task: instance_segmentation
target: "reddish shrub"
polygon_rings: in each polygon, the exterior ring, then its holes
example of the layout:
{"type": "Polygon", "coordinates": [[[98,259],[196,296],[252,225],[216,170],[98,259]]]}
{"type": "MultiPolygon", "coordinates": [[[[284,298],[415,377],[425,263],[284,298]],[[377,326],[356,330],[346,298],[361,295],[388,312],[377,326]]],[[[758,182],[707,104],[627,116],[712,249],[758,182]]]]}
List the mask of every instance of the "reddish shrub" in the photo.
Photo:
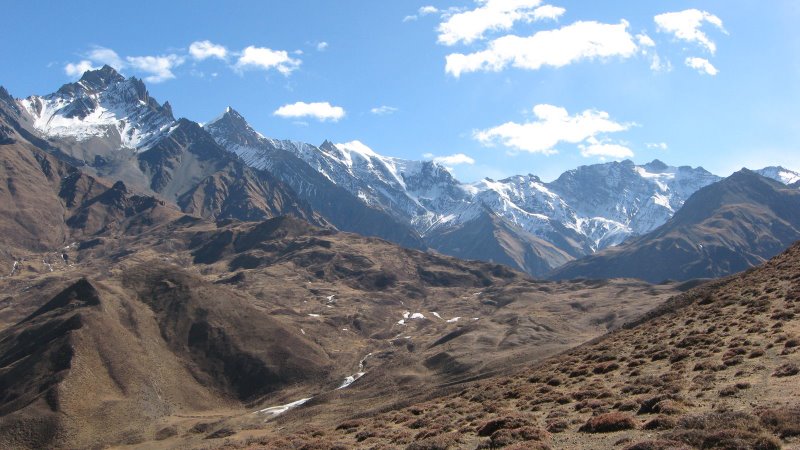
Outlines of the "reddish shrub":
{"type": "Polygon", "coordinates": [[[765,410],[760,415],[762,424],[783,438],[794,436],[800,436],[800,406],[796,406],[792,408],[781,408],[765,410]]]}
{"type": "Polygon", "coordinates": [[[478,436],[490,436],[498,430],[503,429],[516,429],[528,425],[528,421],[521,417],[515,416],[505,416],[507,417],[498,418],[490,420],[482,424],[477,430],[478,436]]]}
{"type": "Polygon", "coordinates": [[[590,418],[579,430],[580,432],[595,433],[601,433],[618,431],[636,428],[637,422],[631,415],[618,412],[612,412],[603,414],[590,418]]]}
{"type": "Polygon", "coordinates": [[[785,363],[777,368],[773,374],[773,376],[778,377],[783,377],[792,376],[800,373],[800,369],[796,364],[792,363],[785,363]]]}
{"type": "Polygon", "coordinates": [[[492,434],[490,440],[493,448],[504,447],[519,442],[529,442],[534,441],[538,442],[549,441],[550,438],[547,432],[538,428],[529,426],[525,426],[515,429],[500,429],[492,434]]]}
{"type": "Polygon", "coordinates": [[[551,433],[559,433],[565,431],[569,428],[569,424],[566,420],[560,419],[555,419],[547,421],[546,430],[551,433]]]}
{"type": "Polygon", "coordinates": [[[459,433],[454,432],[431,437],[415,441],[406,447],[406,450],[446,450],[458,447],[461,442],[459,433]]]}
{"type": "Polygon", "coordinates": [[[691,450],[691,447],[681,442],[669,440],[648,440],[625,447],[623,450],[691,450]]]}

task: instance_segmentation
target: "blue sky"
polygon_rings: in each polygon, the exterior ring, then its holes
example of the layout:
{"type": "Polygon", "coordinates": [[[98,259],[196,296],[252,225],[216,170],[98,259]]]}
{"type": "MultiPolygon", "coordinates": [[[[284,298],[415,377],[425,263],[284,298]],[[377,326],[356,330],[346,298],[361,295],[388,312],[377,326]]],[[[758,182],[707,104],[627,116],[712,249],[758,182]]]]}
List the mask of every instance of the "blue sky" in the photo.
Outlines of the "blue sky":
{"type": "Polygon", "coordinates": [[[170,100],[176,115],[202,122],[212,119],[230,105],[243,114],[257,130],[270,137],[300,140],[313,143],[360,141],[381,154],[413,159],[440,158],[464,181],[530,172],[548,180],[578,165],[623,158],[642,163],[658,158],[672,165],[700,165],[722,176],[745,166],[753,168],[778,164],[800,170],[800,31],[800,2],[790,0],[648,1],[492,0],[416,1],[297,1],[287,2],[121,2],[117,4],[90,2],[5,2],[4,38],[0,43],[0,83],[17,97],[47,93],[76,78],[81,69],[111,61],[125,74],[145,78],[152,95],[161,101],[170,100]]]}

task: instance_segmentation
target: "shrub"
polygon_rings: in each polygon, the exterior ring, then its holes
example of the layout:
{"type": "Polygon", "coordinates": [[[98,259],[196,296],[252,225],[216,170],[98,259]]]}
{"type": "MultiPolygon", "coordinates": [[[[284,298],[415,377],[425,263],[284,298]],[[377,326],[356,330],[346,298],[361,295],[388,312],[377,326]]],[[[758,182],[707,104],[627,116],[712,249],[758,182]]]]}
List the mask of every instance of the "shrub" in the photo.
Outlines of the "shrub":
{"type": "Polygon", "coordinates": [[[504,447],[519,442],[529,442],[534,441],[538,442],[549,441],[549,434],[545,431],[535,427],[527,426],[526,426],[515,429],[501,429],[493,433],[490,438],[491,443],[493,448],[504,447]]]}
{"type": "Polygon", "coordinates": [[[593,368],[593,373],[598,374],[605,374],[616,370],[620,367],[618,363],[612,362],[606,362],[599,364],[593,368]]]}
{"type": "Polygon", "coordinates": [[[773,374],[773,376],[778,377],[783,377],[792,376],[800,373],[800,369],[796,364],[792,363],[785,363],[777,368],[773,374]]]}
{"type": "Polygon", "coordinates": [[[780,450],[780,443],[777,439],[773,437],[760,432],[755,432],[739,429],[731,428],[708,430],[697,429],[679,430],[668,433],[664,436],[670,439],[685,442],[693,447],[707,449],[715,448],[726,449],[780,450]]]}
{"type": "Polygon", "coordinates": [[[566,420],[560,419],[555,419],[547,421],[546,430],[551,433],[559,433],[565,431],[569,428],[569,424],[566,420]]]}
{"type": "Polygon", "coordinates": [[[477,430],[478,436],[490,436],[498,430],[503,429],[516,429],[528,425],[528,421],[521,417],[517,416],[505,416],[507,417],[498,418],[490,420],[482,424],[477,430]]]}
{"type": "Polygon", "coordinates": [[[336,428],[336,430],[342,430],[348,433],[352,432],[363,425],[363,422],[359,420],[349,420],[339,424],[336,428]]]}
{"type": "Polygon", "coordinates": [[[601,433],[618,431],[636,428],[637,422],[631,415],[618,412],[612,412],[603,414],[590,418],[579,430],[580,432],[595,433],[601,433]]]}
{"type": "Polygon", "coordinates": [[[562,380],[560,378],[556,377],[553,377],[547,380],[547,385],[552,386],[558,386],[562,384],[562,380]]]}
{"type": "Polygon", "coordinates": [[[783,438],[794,436],[800,436],[800,407],[796,406],[792,408],[784,407],[785,408],[770,409],[763,411],[760,415],[762,424],[783,438]]]}
{"type": "Polygon", "coordinates": [[[416,441],[407,446],[405,450],[445,450],[458,447],[461,442],[459,433],[454,432],[452,433],[443,434],[436,436],[430,437],[416,441]]]}
{"type": "Polygon", "coordinates": [[[659,402],[653,407],[653,411],[657,413],[669,415],[675,415],[683,413],[684,409],[682,405],[678,402],[674,400],[670,399],[666,399],[659,402]]]}
{"type": "Polygon", "coordinates": [[[625,447],[623,450],[691,450],[691,447],[687,446],[687,445],[677,441],[667,440],[648,440],[625,447]]]}
{"type": "Polygon", "coordinates": [[[722,397],[728,397],[736,395],[738,392],[738,388],[735,386],[727,386],[719,391],[719,396],[722,397]]]}
{"type": "Polygon", "coordinates": [[[677,421],[675,418],[668,416],[660,415],[646,423],[643,428],[646,430],[667,430],[675,428],[677,425],[677,421]]]}

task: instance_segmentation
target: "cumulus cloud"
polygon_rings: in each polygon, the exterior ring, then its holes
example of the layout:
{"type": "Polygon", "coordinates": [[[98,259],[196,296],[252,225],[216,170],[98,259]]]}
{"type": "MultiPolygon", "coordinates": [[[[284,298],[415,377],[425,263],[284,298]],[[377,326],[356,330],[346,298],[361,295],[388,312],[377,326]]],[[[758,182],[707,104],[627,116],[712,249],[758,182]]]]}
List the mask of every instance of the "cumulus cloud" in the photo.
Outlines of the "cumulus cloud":
{"type": "Polygon", "coordinates": [[[563,15],[566,11],[566,9],[562,7],[558,7],[551,5],[544,5],[539,7],[534,10],[533,15],[534,20],[538,21],[543,20],[556,20],[563,15]]]}
{"type": "Polygon", "coordinates": [[[387,115],[392,114],[398,111],[398,108],[393,107],[385,105],[375,107],[370,110],[371,113],[375,115],[387,115]]]}
{"type": "Polygon", "coordinates": [[[433,6],[427,5],[429,6],[423,6],[418,9],[417,14],[413,15],[409,15],[404,17],[403,22],[407,22],[417,20],[419,17],[442,12],[444,12],[433,6]]]}
{"type": "Polygon", "coordinates": [[[690,57],[685,60],[685,64],[689,67],[694,69],[698,71],[699,73],[714,76],[719,73],[718,69],[710,63],[707,59],[696,57],[690,57]]]}
{"type": "MultiPolygon", "coordinates": [[[[80,61],[67,63],[63,69],[68,76],[75,77],[90,69],[106,64],[119,71],[127,70],[144,73],[146,82],[157,83],[176,78],[174,69],[183,64],[190,58],[198,63],[214,57],[226,61],[233,56],[236,62],[228,67],[240,73],[247,69],[275,70],[287,76],[301,65],[301,60],[282,50],[274,50],[264,47],[248,46],[240,52],[232,51],[222,45],[206,40],[191,42],[186,53],[173,53],[157,56],[121,56],[110,48],[95,46],[83,54],[80,61]]],[[[325,41],[314,44],[319,51],[325,50],[328,45],[325,41]]],[[[203,72],[193,69],[189,72],[195,76],[205,77],[203,72]]],[[[211,77],[215,77],[219,74],[214,72],[211,77]]]]}
{"type": "Polygon", "coordinates": [[[174,54],[162,56],[148,56],[126,57],[127,64],[137,70],[151,74],[143,79],[152,83],[159,83],[176,77],[171,70],[184,63],[184,58],[174,54]]]}
{"type": "Polygon", "coordinates": [[[434,14],[439,12],[439,9],[433,6],[427,5],[428,6],[423,6],[419,8],[418,13],[419,15],[423,15],[434,14]]]}
{"type": "Polygon", "coordinates": [[[537,70],[544,66],[562,67],[578,61],[612,57],[616,56],[626,58],[633,56],[637,53],[638,47],[633,37],[628,31],[629,23],[624,20],[617,24],[605,24],[592,21],[586,22],[580,21],[558,29],[538,32],[528,38],[511,35],[501,37],[490,42],[486,50],[468,54],[453,53],[446,57],[446,72],[458,78],[462,73],[482,70],[487,71],[499,71],[510,65],[517,68],[537,70]]]}
{"type": "Polygon", "coordinates": [[[623,145],[614,143],[602,142],[594,138],[589,138],[586,144],[579,145],[581,155],[586,158],[594,157],[598,157],[602,159],[608,158],[615,159],[632,158],[634,154],[631,149],[623,145]]]}
{"type": "Polygon", "coordinates": [[[537,19],[536,8],[541,5],[541,0],[477,0],[482,5],[475,9],[448,15],[445,21],[438,26],[438,42],[445,45],[451,46],[461,42],[465,44],[469,44],[484,37],[484,33],[488,31],[502,31],[511,29],[518,21],[532,22],[541,18],[546,18],[556,12],[553,7],[541,10],[537,19]]]}
{"type": "Polygon", "coordinates": [[[102,64],[106,64],[117,70],[121,70],[125,65],[123,59],[112,49],[97,46],[91,49],[86,55],[88,59],[96,63],[102,64]]]}
{"type": "Polygon", "coordinates": [[[212,57],[225,60],[229,51],[224,46],[212,43],[208,40],[203,41],[196,41],[190,44],[189,48],[189,52],[192,58],[196,60],[201,61],[212,57]]]}
{"type": "MultiPolygon", "coordinates": [[[[604,134],[624,131],[630,128],[632,124],[620,123],[612,120],[607,112],[595,110],[587,110],[571,116],[565,108],[544,104],[539,104],[532,109],[537,120],[524,123],[507,122],[501,125],[474,133],[474,138],[484,145],[491,146],[497,143],[516,150],[547,155],[558,153],[556,146],[561,143],[581,144],[587,147],[600,145],[597,137],[604,134]]],[[[590,149],[586,152],[600,151],[590,149]]]]}
{"type": "Polygon", "coordinates": [[[689,9],[679,12],[671,12],[658,15],[654,17],[655,22],[658,28],[658,31],[674,35],[678,39],[692,43],[696,43],[708,50],[713,55],[716,51],[716,45],[701,29],[704,23],[709,23],[723,32],[725,32],[722,21],[720,18],[708,12],[695,9],[689,9]]]}
{"type": "Polygon", "coordinates": [[[471,165],[475,164],[475,160],[469,156],[463,153],[454,154],[445,156],[435,156],[431,154],[426,154],[425,156],[433,160],[435,162],[446,166],[465,165],[463,164],[471,165]]]}
{"type": "Polygon", "coordinates": [[[653,39],[648,35],[644,33],[636,34],[636,38],[638,43],[641,47],[655,47],[656,45],[653,39]]]}
{"type": "Polygon", "coordinates": [[[328,42],[323,41],[316,43],[316,49],[321,52],[326,50],[329,46],[328,42]]]}
{"type": "Polygon", "coordinates": [[[73,77],[102,64],[108,65],[119,71],[128,68],[148,74],[144,79],[152,83],[159,83],[176,77],[172,70],[182,64],[186,60],[183,56],[172,54],[160,56],[128,56],[123,58],[112,49],[104,47],[96,46],[86,53],[86,59],[79,62],[67,64],[64,69],[66,74],[73,77]]]}
{"type": "Polygon", "coordinates": [[[93,66],[91,61],[86,60],[82,60],[77,63],[69,63],[65,65],[64,70],[67,75],[71,77],[76,78],[80,77],[84,72],[96,69],[93,66]]]}
{"type": "Polygon", "coordinates": [[[345,110],[341,107],[337,106],[333,106],[328,102],[316,102],[312,103],[296,102],[297,103],[284,105],[277,109],[273,114],[280,117],[287,118],[302,118],[307,117],[316,119],[320,121],[331,121],[336,122],[345,116],[345,110]]]}
{"type": "Polygon", "coordinates": [[[242,52],[237,61],[235,66],[237,70],[241,70],[249,68],[253,68],[267,70],[274,69],[285,75],[288,75],[299,67],[302,62],[298,59],[291,58],[287,52],[282,50],[274,50],[262,47],[248,46],[242,52]]]}

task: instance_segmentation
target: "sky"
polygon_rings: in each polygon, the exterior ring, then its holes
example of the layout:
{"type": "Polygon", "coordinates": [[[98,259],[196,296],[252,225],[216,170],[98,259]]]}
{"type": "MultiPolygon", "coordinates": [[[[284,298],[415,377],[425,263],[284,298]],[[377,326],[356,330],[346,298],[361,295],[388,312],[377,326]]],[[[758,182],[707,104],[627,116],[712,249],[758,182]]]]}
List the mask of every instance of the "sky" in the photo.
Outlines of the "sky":
{"type": "Polygon", "coordinates": [[[4,2],[4,36],[0,42],[0,84],[17,97],[49,93],[81,76],[82,71],[109,63],[125,75],[144,79],[153,98],[169,101],[176,116],[207,123],[231,105],[265,136],[310,142],[360,143],[383,155],[412,159],[433,159],[449,167],[462,182],[532,173],[547,181],[580,165],[628,158],[640,164],[657,158],[669,164],[701,166],[723,177],[739,169],[779,165],[800,170],[800,3],[795,0],[636,1],[520,0],[385,1],[353,0],[115,2],[75,1],[4,2]]]}

